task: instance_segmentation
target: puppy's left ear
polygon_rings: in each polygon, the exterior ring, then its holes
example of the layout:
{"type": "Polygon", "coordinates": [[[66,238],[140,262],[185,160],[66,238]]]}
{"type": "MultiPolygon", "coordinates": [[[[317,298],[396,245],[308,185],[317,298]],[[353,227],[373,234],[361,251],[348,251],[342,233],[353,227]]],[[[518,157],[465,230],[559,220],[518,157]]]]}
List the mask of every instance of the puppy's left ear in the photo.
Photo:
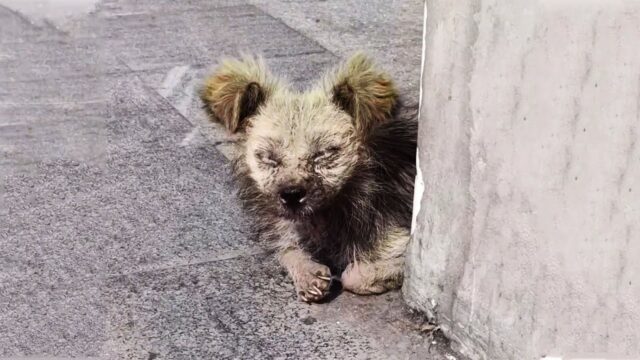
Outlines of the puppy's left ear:
{"type": "Polygon", "coordinates": [[[362,133],[366,133],[375,124],[389,119],[397,103],[398,95],[392,80],[387,74],[376,67],[371,59],[361,53],[357,53],[331,74],[325,78],[323,86],[335,104],[354,118],[356,129],[362,133]]]}
{"type": "Polygon", "coordinates": [[[224,60],[212,75],[208,77],[200,91],[200,95],[212,120],[222,123],[232,134],[244,129],[247,121],[251,116],[255,115],[259,108],[280,86],[279,81],[270,74],[261,58],[245,57],[240,60],[230,59],[224,60]]]}

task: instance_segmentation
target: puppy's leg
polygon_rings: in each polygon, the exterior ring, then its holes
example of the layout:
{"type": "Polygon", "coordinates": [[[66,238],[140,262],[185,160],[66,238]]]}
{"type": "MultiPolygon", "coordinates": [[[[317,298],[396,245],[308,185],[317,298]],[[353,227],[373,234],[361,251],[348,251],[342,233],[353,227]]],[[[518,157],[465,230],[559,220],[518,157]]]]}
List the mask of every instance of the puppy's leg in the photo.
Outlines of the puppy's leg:
{"type": "Polygon", "coordinates": [[[291,247],[280,251],[278,255],[279,261],[287,270],[293,281],[299,298],[306,302],[317,302],[327,295],[330,287],[331,273],[328,267],[314,261],[308,253],[301,249],[295,247],[291,247]]]}
{"type": "Polygon", "coordinates": [[[294,283],[298,297],[305,302],[315,302],[320,300],[328,294],[331,280],[331,272],[328,267],[313,260],[312,256],[300,246],[301,235],[296,228],[295,224],[285,220],[281,220],[273,224],[273,227],[262,234],[265,239],[269,241],[276,251],[279,262],[287,271],[294,283]]]}
{"type": "Polygon", "coordinates": [[[404,253],[410,237],[409,231],[402,228],[393,228],[386,232],[378,247],[369,255],[355,261],[347,266],[343,272],[341,278],[343,288],[349,291],[359,294],[377,294],[400,287],[403,279],[404,263],[404,253]]]}

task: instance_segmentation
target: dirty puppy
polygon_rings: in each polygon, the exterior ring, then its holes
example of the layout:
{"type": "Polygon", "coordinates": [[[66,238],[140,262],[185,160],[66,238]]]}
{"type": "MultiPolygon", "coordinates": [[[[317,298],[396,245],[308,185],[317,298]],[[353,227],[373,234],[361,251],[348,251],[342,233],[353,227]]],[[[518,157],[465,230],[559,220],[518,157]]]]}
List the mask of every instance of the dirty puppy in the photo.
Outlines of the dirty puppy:
{"type": "Polygon", "coordinates": [[[233,166],[240,197],[258,225],[261,238],[274,248],[278,258],[293,280],[299,299],[309,302],[319,301],[327,295],[332,277],[340,279],[344,289],[359,294],[375,294],[399,287],[402,283],[405,249],[409,239],[414,181],[417,125],[415,119],[400,115],[398,94],[390,77],[363,54],[356,54],[335,69],[327,73],[315,86],[304,92],[299,92],[267,70],[263,60],[253,57],[225,61],[206,79],[200,94],[212,120],[222,123],[238,141],[239,150],[233,166]]]}

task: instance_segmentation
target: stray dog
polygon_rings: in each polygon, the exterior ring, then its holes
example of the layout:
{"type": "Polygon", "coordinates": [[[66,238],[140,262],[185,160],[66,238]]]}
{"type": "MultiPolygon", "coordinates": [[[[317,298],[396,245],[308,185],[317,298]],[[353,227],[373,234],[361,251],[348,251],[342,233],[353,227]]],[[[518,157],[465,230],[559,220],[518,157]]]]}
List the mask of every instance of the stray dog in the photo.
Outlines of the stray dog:
{"type": "Polygon", "coordinates": [[[261,59],[250,57],[225,61],[206,79],[200,95],[212,120],[220,122],[238,138],[240,152],[234,164],[234,172],[246,210],[255,218],[262,238],[275,248],[279,260],[293,280],[298,297],[305,302],[318,302],[328,294],[332,277],[340,280],[344,289],[359,294],[375,294],[399,287],[402,283],[405,249],[409,241],[414,181],[417,126],[415,119],[404,119],[398,115],[398,94],[389,76],[380,70],[364,54],[357,54],[323,77],[316,86],[302,93],[292,90],[290,86],[270,73],[261,59]]]}

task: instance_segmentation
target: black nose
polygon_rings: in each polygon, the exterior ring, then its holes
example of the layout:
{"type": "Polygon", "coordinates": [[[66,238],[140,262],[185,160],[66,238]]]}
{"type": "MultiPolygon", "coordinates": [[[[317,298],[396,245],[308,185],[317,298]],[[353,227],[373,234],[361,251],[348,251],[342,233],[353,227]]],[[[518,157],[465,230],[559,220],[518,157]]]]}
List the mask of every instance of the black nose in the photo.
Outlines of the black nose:
{"type": "Polygon", "coordinates": [[[288,187],[281,190],[279,194],[280,200],[283,204],[288,206],[293,207],[297,206],[301,204],[305,201],[306,191],[303,187],[295,186],[293,187],[288,187]]]}

